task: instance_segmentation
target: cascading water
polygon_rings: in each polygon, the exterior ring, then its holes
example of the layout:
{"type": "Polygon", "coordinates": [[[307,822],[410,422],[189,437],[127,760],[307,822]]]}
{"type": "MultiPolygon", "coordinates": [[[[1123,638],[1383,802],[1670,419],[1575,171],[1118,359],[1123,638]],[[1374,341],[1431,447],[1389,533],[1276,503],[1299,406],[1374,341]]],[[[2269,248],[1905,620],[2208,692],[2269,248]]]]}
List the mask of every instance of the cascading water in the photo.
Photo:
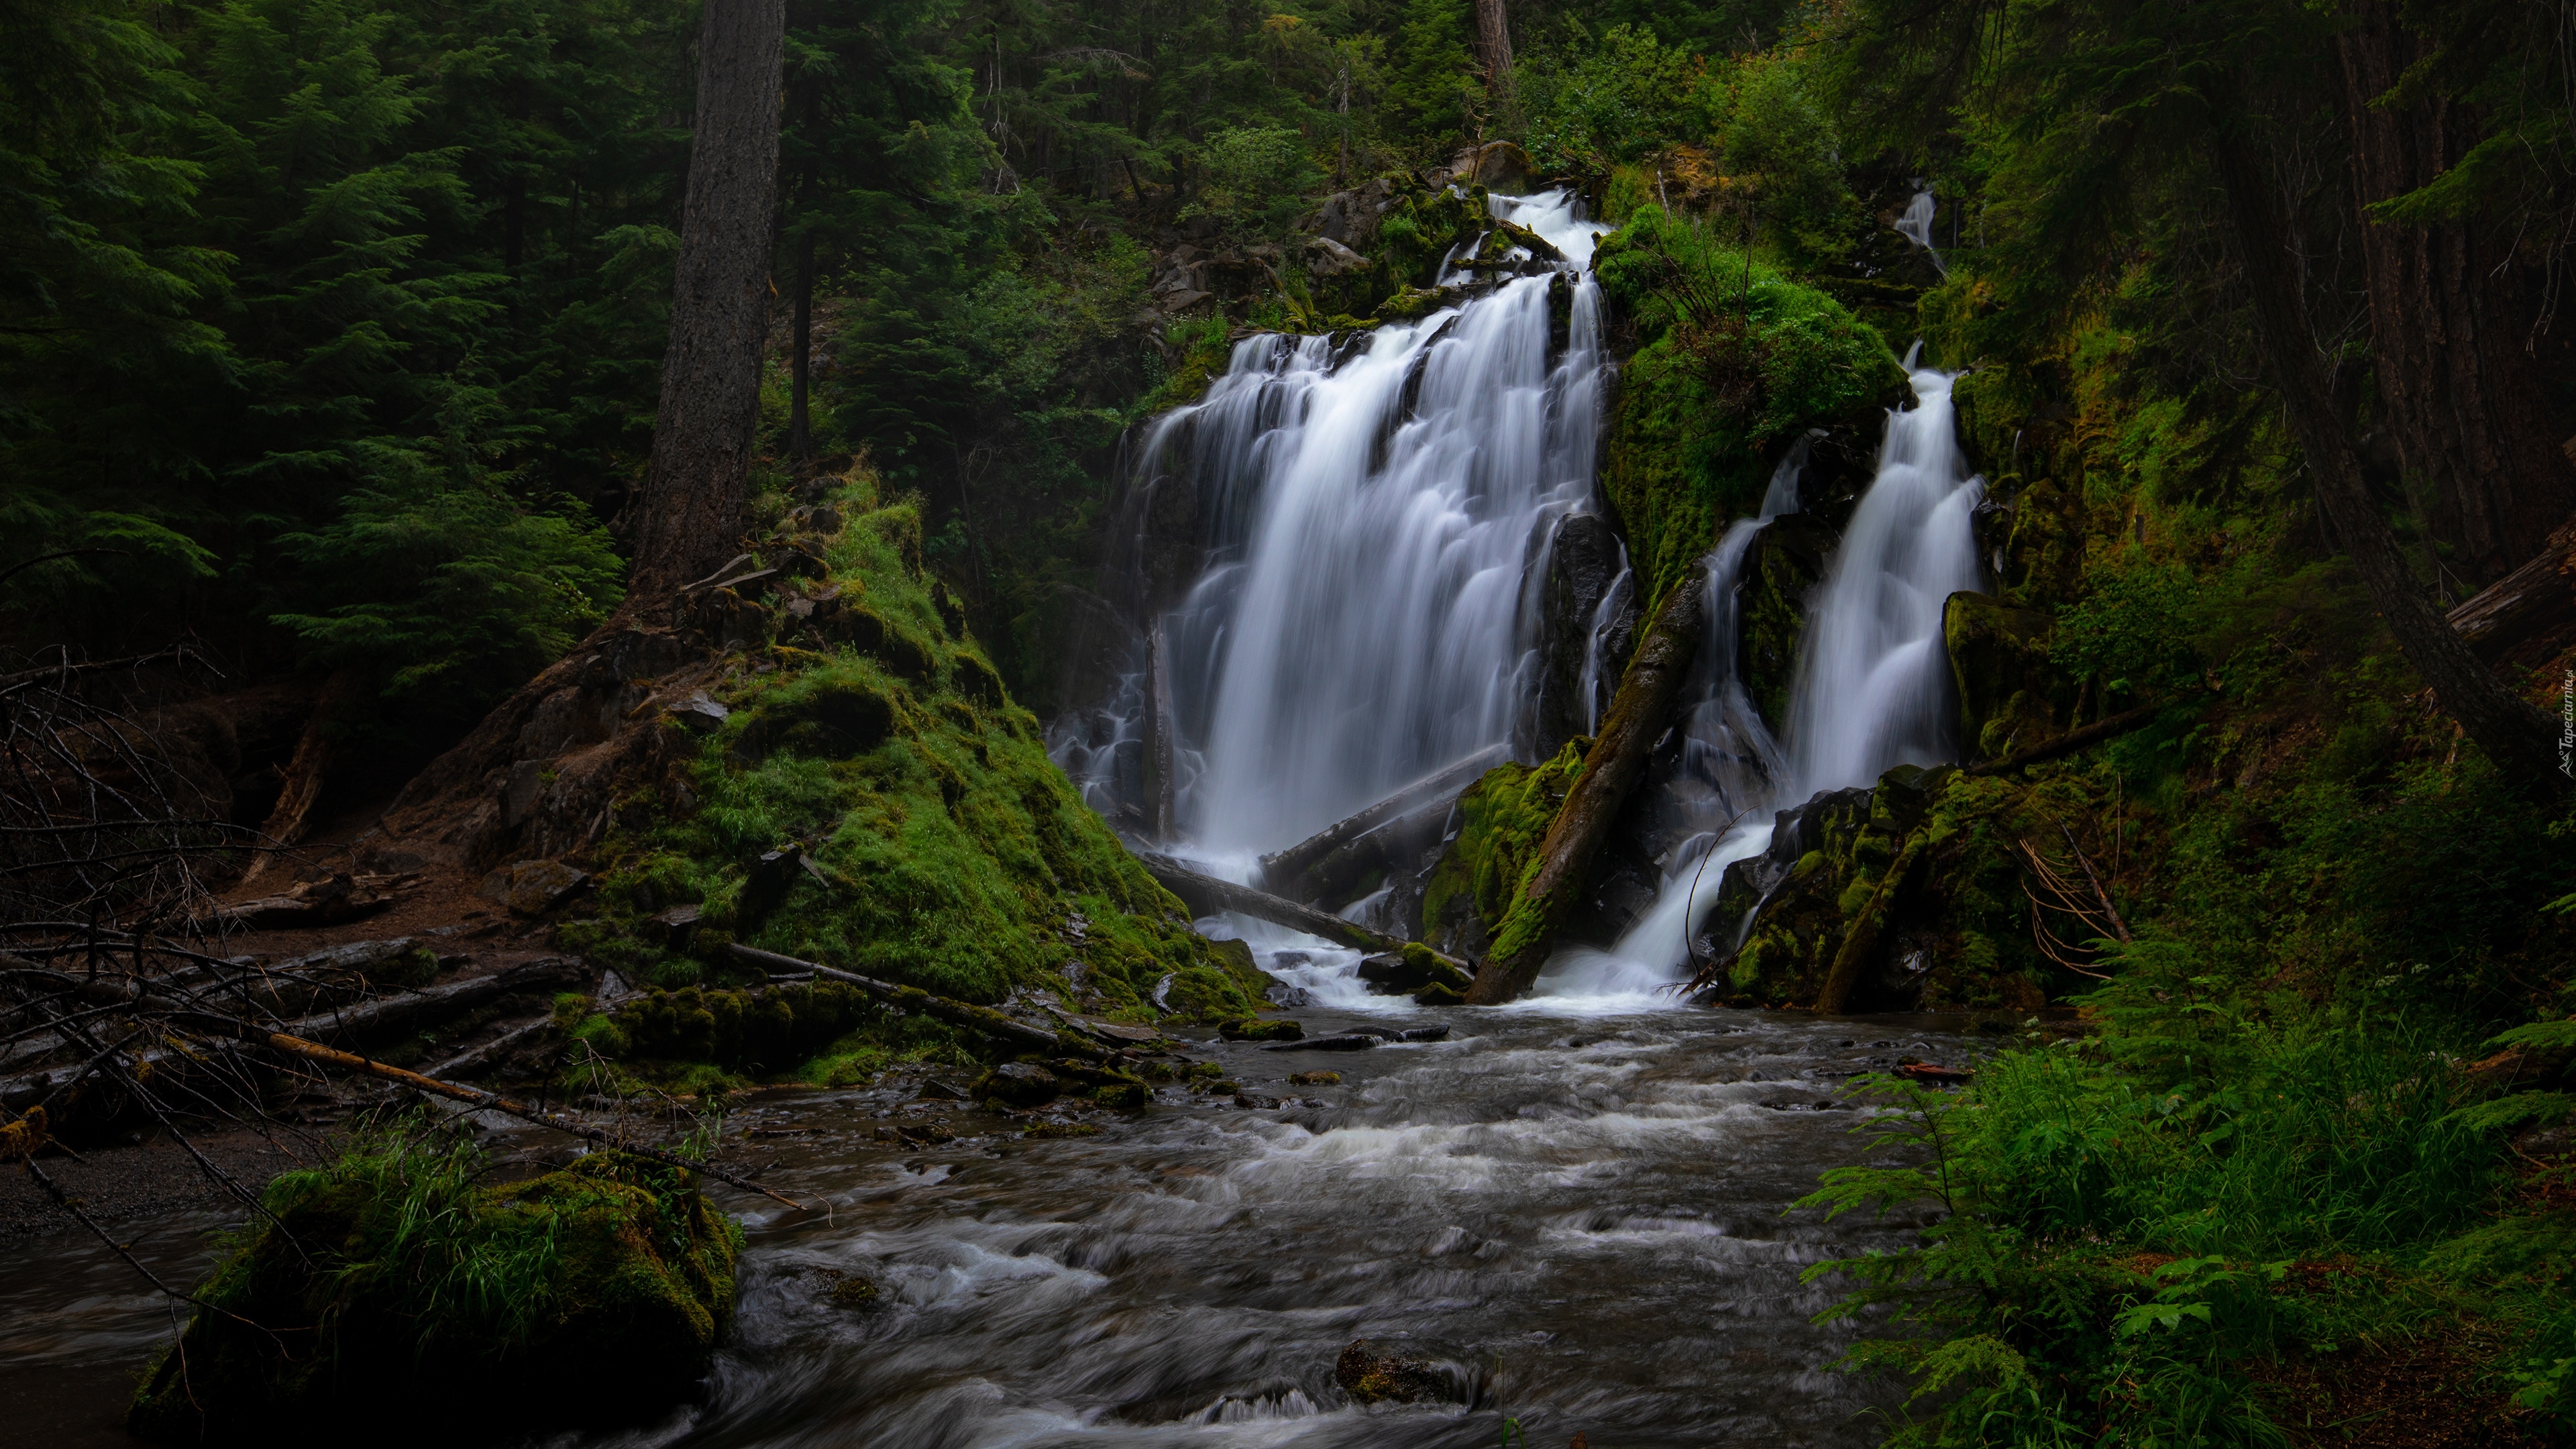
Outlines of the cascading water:
{"type": "Polygon", "coordinates": [[[1946,275],[1947,269],[1932,241],[1931,234],[1937,211],[1937,199],[1932,191],[1925,190],[1914,194],[1906,210],[1894,221],[1894,229],[1930,256],[1936,268],[1946,275]]]}
{"type": "Polygon", "coordinates": [[[1712,699],[1690,723],[1693,746],[1724,750],[1731,741],[1749,742],[1765,768],[1746,787],[1736,824],[1683,851],[1652,906],[1609,951],[1562,950],[1538,983],[1541,992],[1634,994],[1668,982],[1714,900],[1725,867],[1768,846],[1777,810],[1826,790],[1870,783],[1899,763],[1931,764],[1956,756],[1950,729],[1953,695],[1941,630],[1948,596],[1981,587],[1972,518],[1984,490],[1959,449],[1951,390],[1954,375],[1914,366],[1919,343],[1906,362],[1918,405],[1891,412],[1875,478],[1851,517],[1826,575],[1810,599],[1793,688],[1785,751],[1772,745],[1733,674],[1736,577],[1754,532],[1796,504],[1777,478],[1760,519],[1736,523],[1709,557],[1711,612],[1701,654],[1715,674],[1712,699]]]}
{"type": "MultiPolygon", "coordinates": [[[[1165,619],[1177,735],[1177,825],[1193,851],[1218,860],[1285,845],[1421,774],[1508,738],[1528,696],[1532,638],[1523,584],[1555,518],[1590,505],[1604,366],[1597,287],[1586,275],[1532,265],[1538,271],[1414,323],[1384,325],[1356,344],[1268,335],[1246,339],[1204,401],[1162,417],[1142,445],[1148,470],[1171,458],[1207,497],[1217,551],[1211,566],[1165,619]],[[1570,289],[1561,335],[1550,289],[1570,289]]],[[[1493,200],[1494,213],[1536,232],[1581,269],[1600,229],[1582,220],[1570,192],[1493,200]]],[[[1070,773],[1097,787],[1100,751],[1058,749],[1070,773]]]]}

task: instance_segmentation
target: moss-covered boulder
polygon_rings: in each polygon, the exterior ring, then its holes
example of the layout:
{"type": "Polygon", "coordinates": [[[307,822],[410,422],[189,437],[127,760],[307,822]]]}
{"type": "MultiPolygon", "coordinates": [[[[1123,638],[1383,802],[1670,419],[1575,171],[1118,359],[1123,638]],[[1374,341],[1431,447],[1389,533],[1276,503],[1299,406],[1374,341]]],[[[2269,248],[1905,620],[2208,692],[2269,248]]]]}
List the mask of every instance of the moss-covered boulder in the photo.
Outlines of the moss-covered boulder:
{"type": "Polygon", "coordinates": [[[246,1230],[198,1293],[202,1305],[148,1373],[128,1413],[133,1431],[164,1442],[234,1444],[311,1442],[430,1443],[640,1421],[693,1394],[732,1315],[740,1229],[708,1204],[685,1173],[640,1158],[606,1152],[521,1183],[477,1185],[483,1161],[470,1146],[437,1151],[401,1135],[363,1143],[326,1168],[280,1176],[264,1193],[265,1220],[246,1230]]]}
{"type": "Polygon", "coordinates": [[[1738,602],[1739,676],[1755,706],[1776,736],[1786,732],[1799,641],[1803,633],[1809,596],[1822,579],[1840,535],[1823,519],[1804,512],[1774,519],[1748,544],[1738,602]]]}
{"type": "Polygon", "coordinates": [[[2055,838],[2055,822],[2088,808],[2080,784],[2061,778],[2029,786],[1943,767],[1899,766],[1873,786],[1828,792],[1781,813],[1767,851],[1728,867],[1703,953],[1721,957],[1713,995],[1727,1004],[1857,1011],[2035,1007],[2081,981],[2043,958],[2032,942],[2030,896],[2024,891],[2020,842],[2055,838]],[[1741,947],[1727,956],[1725,938],[1750,916],[1741,947]]]}
{"type": "Polygon", "coordinates": [[[2052,617],[2043,610],[2015,607],[1989,595],[1961,591],[1948,599],[1944,615],[1945,643],[1959,698],[1961,734],[1976,757],[1996,757],[2043,742],[2071,723],[2075,688],[2050,667],[2052,617]]]}
{"type": "Polygon", "coordinates": [[[1472,962],[1484,958],[1524,875],[1537,867],[1539,849],[1593,741],[1576,736],[1548,761],[1534,768],[1511,762],[1489,771],[1463,793],[1458,802],[1459,831],[1443,852],[1425,887],[1418,937],[1439,952],[1472,962]]]}

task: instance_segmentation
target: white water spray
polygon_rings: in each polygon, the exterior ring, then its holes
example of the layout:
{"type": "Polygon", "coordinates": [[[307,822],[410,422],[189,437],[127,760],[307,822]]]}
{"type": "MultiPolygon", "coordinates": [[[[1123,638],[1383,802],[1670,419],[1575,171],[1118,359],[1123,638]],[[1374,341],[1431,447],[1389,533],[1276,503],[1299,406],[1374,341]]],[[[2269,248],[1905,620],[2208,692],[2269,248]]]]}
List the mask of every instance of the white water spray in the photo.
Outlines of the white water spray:
{"type": "Polygon", "coordinates": [[[1928,254],[1936,267],[1946,277],[1947,269],[1932,241],[1931,235],[1937,211],[1937,201],[1934,193],[1928,189],[1914,194],[1907,208],[1894,222],[1894,228],[1916,246],[1928,254]]]}

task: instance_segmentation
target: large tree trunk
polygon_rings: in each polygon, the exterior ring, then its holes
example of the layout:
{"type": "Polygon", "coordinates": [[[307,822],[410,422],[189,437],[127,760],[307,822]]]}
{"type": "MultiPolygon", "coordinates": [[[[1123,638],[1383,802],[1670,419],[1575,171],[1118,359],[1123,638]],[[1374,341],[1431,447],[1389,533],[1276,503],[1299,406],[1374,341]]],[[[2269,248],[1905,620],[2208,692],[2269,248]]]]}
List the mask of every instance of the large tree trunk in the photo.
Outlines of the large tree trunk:
{"type": "MultiPolygon", "coordinates": [[[[2425,483],[2433,536],[2452,546],[2459,573],[2482,586],[2530,558],[2576,501],[2576,481],[2547,417],[2536,360],[2526,347],[2531,301],[2510,245],[2482,241],[2466,221],[2427,226],[2371,222],[2364,218],[2359,233],[2369,292],[2379,401],[2403,466],[2425,483]]],[[[2472,109],[2439,97],[2410,108],[2373,107],[2431,47],[2400,20],[2394,0],[2356,0],[2347,10],[2354,22],[2338,36],[2357,197],[2363,206],[2412,192],[2453,166],[2479,138],[2472,109]]]]}
{"type": "Polygon", "coordinates": [[[1513,57],[1509,35],[1505,0],[1477,0],[1478,42],[1478,59],[1483,68],[1489,92],[1498,95],[1509,86],[1513,57]]]}
{"type": "Polygon", "coordinates": [[[784,0],[707,0],[700,36],[698,86],[674,297],[652,449],[634,534],[635,568],[629,595],[648,599],[703,576],[730,555],[738,537],[757,417],[759,373],[767,332],[782,79],[784,0]]]}
{"type": "Polygon", "coordinates": [[[2315,486],[2319,504],[2403,652],[2441,704],[2500,768],[2529,786],[2562,786],[2554,730],[2542,713],[2514,696],[2443,617],[2411,570],[2369,493],[2358,456],[2333,403],[2289,247],[2296,243],[2273,179],[2246,137],[2213,135],[2211,149],[2245,258],[2258,334],[2289,422],[2315,486]]]}
{"type": "Polygon", "coordinates": [[[1586,890],[1601,848],[1630,793],[1643,777],[1653,745],[1668,726],[1704,627],[1705,572],[1694,571],[1688,581],[1672,590],[1623,677],[1603,725],[1542,842],[1538,872],[1515,897],[1466,1000],[1471,1005],[1504,1005],[1526,992],[1544,967],[1562,923],[1586,890]]]}

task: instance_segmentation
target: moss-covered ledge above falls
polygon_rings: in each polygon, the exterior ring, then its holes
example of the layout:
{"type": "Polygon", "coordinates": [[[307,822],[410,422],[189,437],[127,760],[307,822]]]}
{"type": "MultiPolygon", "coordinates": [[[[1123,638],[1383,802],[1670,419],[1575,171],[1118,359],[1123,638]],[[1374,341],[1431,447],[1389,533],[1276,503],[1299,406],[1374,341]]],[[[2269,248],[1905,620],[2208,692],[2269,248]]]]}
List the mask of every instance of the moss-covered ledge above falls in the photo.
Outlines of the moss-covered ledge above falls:
{"type": "Polygon", "coordinates": [[[722,949],[733,940],[974,1002],[993,1002],[1017,987],[1046,988],[1079,1010],[1127,1019],[1236,1017],[1254,1011],[1260,982],[1190,928],[1189,912],[1146,873],[1046,756],[1036,719],[1014,703],[952,603],[920,567],[920,519],[913,501],[879,499],[873,477],[860,471],[791,519],[764,552],[817,561],[764,591],[717,590],[730,644],[698,705],[665,716],[658,769],[614,798],[611,828],[592,855],[599,882],[590,917],[561,927],[560,939],[641,983],[666,987],[757,979],[722,949]]]}
{"type": "Polygon", "coordinates": [[[1843,452],[1865,457],[1874,452],[1884,410],[1911,401],[1905,374],[1880,334],[1831,297],[1723,246],[1697,225],[1646,206],[1598,246],[1593,263],[1613,318],[1612,336],[1627,352],[1605,442],[1601,488],[1624,528],[1643,600],[1652,600],[1683,578],[1731,520],[1756,514],[1774,468],[1794,440],[1815,428],[1846,437],[1843,452]]]}

